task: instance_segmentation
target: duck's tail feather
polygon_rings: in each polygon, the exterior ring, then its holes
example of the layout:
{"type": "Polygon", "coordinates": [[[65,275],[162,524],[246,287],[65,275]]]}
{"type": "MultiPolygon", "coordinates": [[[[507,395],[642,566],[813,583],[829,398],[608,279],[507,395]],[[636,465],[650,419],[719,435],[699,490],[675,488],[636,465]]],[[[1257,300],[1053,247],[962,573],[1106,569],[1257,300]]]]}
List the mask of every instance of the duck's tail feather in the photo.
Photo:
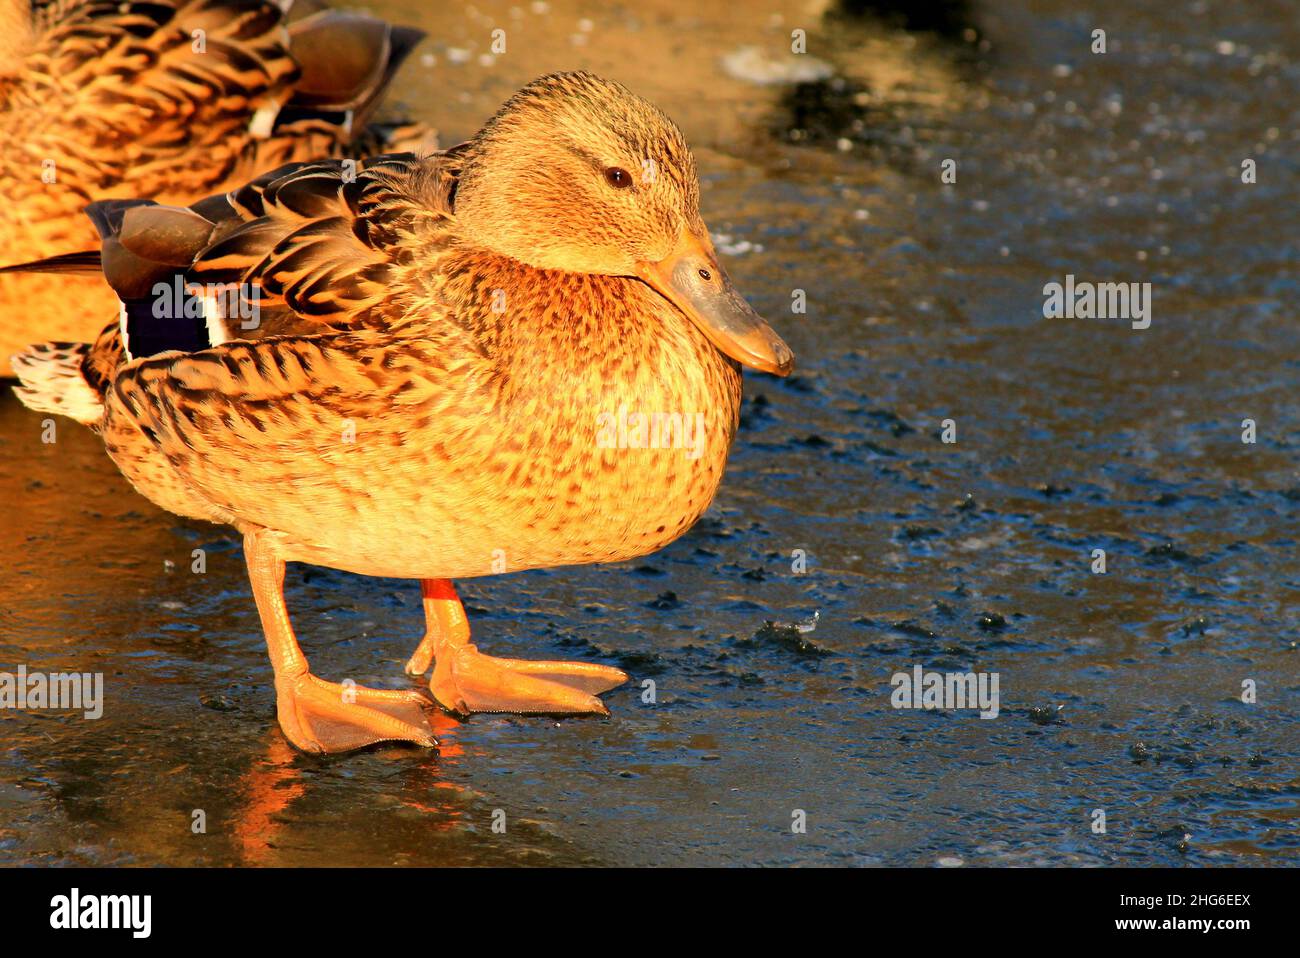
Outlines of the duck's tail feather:
{"type": "Polygon", "coordinates": [[[23,273],[28,272],[74,274],[99,274],[101,270],[101,260],[100,251],[94,250],[55,255],[34,261],[0,267],[0,273],[23,273]]]}
{"type": "Polygon", "coordinates": [[[66,416],[84,424],[92,424],[101,420],[104,410],[102,395],[91,386],[83,372],[84,362],[91,349],[90,344],[43,343],[29,347],[11,359],[14,372],[22,384],[13,388],[14,392],[25,405],[36,411],[66,416]]]}
{"type": "Polygon", "coordinates": [[[418,29],[395,25],[366,15],[334,10],[324,10],[289,25],[290,50],[301,71],[290,100],[279,110],[276,120],[277,128],[305,119],[333,119],[343,130],[345,139],[361,134],[398,69],[426,33],[418,29]]]}

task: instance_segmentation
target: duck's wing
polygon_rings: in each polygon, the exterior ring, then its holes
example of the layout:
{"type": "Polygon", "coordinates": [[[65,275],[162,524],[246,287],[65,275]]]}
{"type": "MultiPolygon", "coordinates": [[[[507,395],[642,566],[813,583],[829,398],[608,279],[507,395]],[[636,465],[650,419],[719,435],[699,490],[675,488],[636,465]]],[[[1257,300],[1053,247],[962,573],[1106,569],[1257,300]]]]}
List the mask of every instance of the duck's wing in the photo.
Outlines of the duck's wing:
{"type": "MultiPolygon", "coordinates": [[[[444,306],[416,293],[392,295],[389,276],[425,230],[445,229],[451,215],[451,159],[384,157],[348,181],[340,178],[341,164],[315,164],[265,179],[216,202],[181,211],[137,206],[124,210],[117,243],[138,260],[144,251],[157,263],[188,247],[187,232],[213,228],[219,236],[193,260],[187,275],[205,283],[254,283],[281,314],[257,330],[193,352],[167,351],[122,362],[104,388],[104,437],[114,457],[142,491],[171,508],[240,525],[251,523],[291,533],[321,524],[321,516],[363,518],[384,499],[376,483],[416,489],[431,483],[454,489],[463,473],[486,474],[490,451],[500,444],[495,366],[467,329],[446,315],[444,306]],[[147,247],[161,236],[176,236],[175,246],[147,247]]],[[[111,333],[92,356],[107,357],[115,346],[111,333]]],[[[113,256],[106,256],[105,272],[114,273],[113,256]]]]}
{"type": "Polygon", "coordinates": [[[365,127],[391,77],[423,33],[357,14],[326,10],[287,25],[282,5],[264,0],[60,0],[34,9],[33,38],[0,114],[0,133],[21,147],[22,159],[55,158],[63,183],[76,183],[87,198],[140,196],[187,201],[284,163],[343,153],[351,140],[366,138],[365,127]]]}
{"type": "Polygon", "coordinates": [[[363,328],[390,329],[401,323],[409,305],[392,283],[394,268],[410,256],[410,244],[450,225],[460,148],[426,157],[403,154],[384,155],[365,161],[336,160],[294,165],[269,172],[239,189],[186,207],[168,207],[145,201],[108,201],[90,205],[88,212],[100,233],[102,273],[124,304],[122,330],[128,359],[169,351],[193,351],[232,341],[363,328]]]}
{"type": "Polygon", "coordinates": [[[372,118],[395,73],[424,35],[423,31],[395,25],[362,14],[324,10],[288,25],[288,49],[299,69],[288,101],[266,108],[250,122],[248,141],[236,160],[212,185],[236,186],[264,171],[292,162],[339,155],[358,157],[394,152],[430,153],[437,150],[437,134],[422,123],[371,123],[372,118]]]}

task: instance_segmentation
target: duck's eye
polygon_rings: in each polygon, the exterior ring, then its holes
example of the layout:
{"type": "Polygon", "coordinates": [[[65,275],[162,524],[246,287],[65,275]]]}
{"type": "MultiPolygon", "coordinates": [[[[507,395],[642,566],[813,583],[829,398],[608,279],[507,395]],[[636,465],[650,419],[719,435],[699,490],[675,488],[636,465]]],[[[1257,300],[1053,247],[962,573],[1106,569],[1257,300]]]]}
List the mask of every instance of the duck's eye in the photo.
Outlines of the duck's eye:
{"type": "Polygon", "coordinates": [[[607,181],[611,186],[621,189],[627,188],[632,185],[632,180],[630,174],[624,169],[617,167],[611,167],[604,170],[604,175],[607,181]]]}
{"type": "Polygon", "coordinates": [[[702,280],[706,281],[706,282],[711,280],[712,276],[710,271],[704,268],[699,268],[698,273],[702,280]]]}

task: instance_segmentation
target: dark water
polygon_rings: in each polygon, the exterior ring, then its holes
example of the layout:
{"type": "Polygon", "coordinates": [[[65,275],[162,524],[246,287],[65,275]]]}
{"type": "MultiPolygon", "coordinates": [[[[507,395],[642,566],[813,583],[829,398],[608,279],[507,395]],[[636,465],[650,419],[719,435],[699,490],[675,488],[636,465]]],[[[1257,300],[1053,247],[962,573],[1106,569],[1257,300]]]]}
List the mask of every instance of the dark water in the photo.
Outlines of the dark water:
{"type": "MultiPolygon", "coordinates": [[[[858,16],[858,3],[822,13],[732,2],[728,14],[676,13],[671,5],[494,4],[430,13],[414,1],[373,3],[376,12],[424,26],[432,35],[400,80],[403,100],[453,142],[468,135],[514,87],[547,70],[583,66],[620,78],[674,115],[695,145],[705,181],[705,213],[738,284],[787,336],[802,366],[790,381],[749,377],[744,422],[719,501],[691,534],[642,562],[477,580],[462,587],[478,642],[501,656],[590,658],[623,665],[635,682],[609,695],[610,719],[438,718],[441,754],[391,747],[326,760],[293,754],[275,726],[270,674],[237,540],[225,530],[178,522],[132,493],[87,431],[61,421],[56,444],[41,443],[41,416],[0,400],[0,669],[103,671],[108,704],[97,722],[56,712],[0,712],[0,862],[231,864],[1294,864],[1300,861],[1300,565],[1296,553],[1300,450],[1295,204],[1300,18],[1295,3],[1139,3],[1089,15],[1060,2],[948,3],[909,31],[858,16]],[[890,675],[914,667],[999,673],[1000,717],[892,709],[890,675]],[[1123,319],[1044,319],[1042,286],[1070,273],[1083,281],[1152,283],[1152,326],[1136,331],[1123,319]],[[814,63],[785,55],[793,28],[805,29],[814,63]],[[507,29],[507,53],[483,63],[494,25],[507,29]],[[819,612],[815,632],[764,629],[764,622],[806,623],[819,612]],[[1241,159],[1257,161],[1258,183],[1240,183],[1241,159]],[[190,573],[192,549],[207,550],[207,574],[190,573]],[[1089,52],[1094,28],[1107,30],[1107,54],[1089,52]],[[939,182],[943,159],[957,159],[957,183],[939,182]],[[807,314],[790,314],[792,290],[805,290],[807,314]],[[1106,550],[1107,574],[1090,572],[1092,550],[1106,550]],[[1258,442],[1242,443],[1242,419],[1256,421],[1258,442]],[[193,810],[207,813],[207,834],[191,833],[193,810]],[[1093,834],[1093,810],[1106,811],[1107,833],[1093,834]],[[791,833],[795,809],[807,813],[806,834],[791,833]],[[942,420],[954,420],[957,442],[941,442],[942,420]],[[792,572],[792,551],[807,553],[807,572],[792,572]]],[[[287,598],[316,673],[395,687],[423,624],[416,585],[293,566],[287,598]]]]}

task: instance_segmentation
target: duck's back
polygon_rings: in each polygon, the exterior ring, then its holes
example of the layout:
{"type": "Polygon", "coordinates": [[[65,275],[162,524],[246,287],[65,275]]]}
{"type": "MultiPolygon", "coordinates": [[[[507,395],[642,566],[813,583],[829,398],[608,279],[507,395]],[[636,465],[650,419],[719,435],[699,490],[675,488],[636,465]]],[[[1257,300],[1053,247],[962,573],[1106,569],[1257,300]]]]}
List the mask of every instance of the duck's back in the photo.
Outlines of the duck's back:
{"type": "Polygon", "coordinates": [[[338,160],[269,173],[241,190],[182,209],[104,202],[93,209],[105,236],[103,269],[126,306],[126,342],[114,326],[75,360],[103,408],[90,416],[114,459],[142,493],[171,511],[219,522],[276,529],[289,537],[298,558],[369,574],[457,578],[515,569],[627,558],[652,551],[683,533],[708,506],[720,481],[739,408],[740,372],[687,320],[637,279],[540,271],[458,244],[452,205],[458,154],[454,151],[433,157],[383,156],[359,168],[354,178],[338,160]],[[155,317],[156,288],[177,289],[177,281],[211,291],[223,286],[256,291],[257,320],[155,317]]]}
{"type": "MultiPolygon", "coordinates": [[[[366,131],[366,120],[391,76],[420,34],[373,19],[327,11],[286,27],[280,7],[266,0],[89,0],[37,5],[29,20],[23,3],[1,0],[9,17],[21,16],[28,30],[12,47],[0,71],[0,257],[2,265],[94,246],[98,239],[82,211],[91,201],[115,197],[141,197],[183,203],[241,184],[262,171],[288,163],[339,154],[357,144],[374,149],[390,131],[366,131]]],[[[37,339],[85,339],[100,326],[116,307],[112,295],[95,279],[0,275],[0,375],[7,373],[9,354],[37,339]]],[[[431,143],[431,134],[407,127],[401,136],[431,143]]]]}

